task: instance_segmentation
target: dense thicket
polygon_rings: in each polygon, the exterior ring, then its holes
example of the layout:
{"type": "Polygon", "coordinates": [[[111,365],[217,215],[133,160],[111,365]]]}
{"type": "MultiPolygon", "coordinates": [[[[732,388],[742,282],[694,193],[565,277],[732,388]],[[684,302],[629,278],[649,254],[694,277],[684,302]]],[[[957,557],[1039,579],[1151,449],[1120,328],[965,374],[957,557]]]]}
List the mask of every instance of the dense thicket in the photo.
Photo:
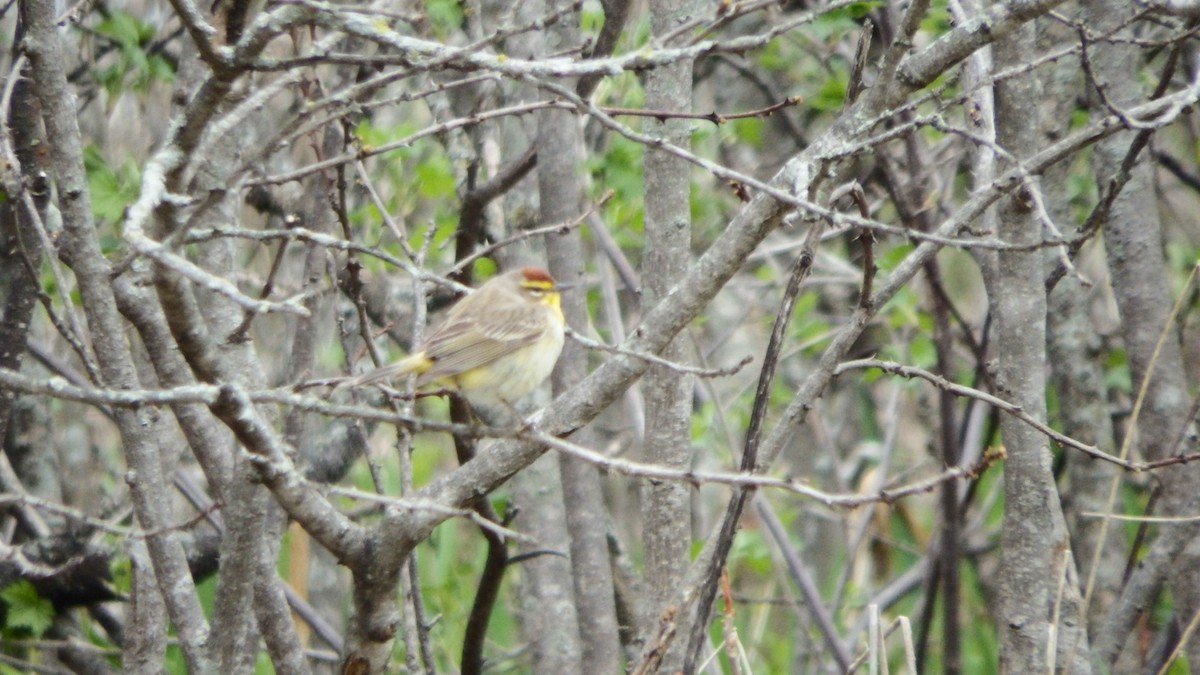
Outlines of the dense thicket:
{"type": "Polygon", "coordinates": [[[0,667],[87,672],[842,672],[888,665],[909,672],[1177,672],[1200,659],[1200,489],[1200,329],[1200,128],[1192,111],[1200,95],[1199,7],[1186,0],[626,2],[453,0],[389,3],[145,1],[70,5],[21,0],[0,9],[4,39],[0,203],[0,506],[0,667]],[[560,282],[571,335],[553,379],[509,421],[485,424],[447,393],[333,386],[410,351],[453,300],[499,271],[530,263],[547,266],[560,282]]]}

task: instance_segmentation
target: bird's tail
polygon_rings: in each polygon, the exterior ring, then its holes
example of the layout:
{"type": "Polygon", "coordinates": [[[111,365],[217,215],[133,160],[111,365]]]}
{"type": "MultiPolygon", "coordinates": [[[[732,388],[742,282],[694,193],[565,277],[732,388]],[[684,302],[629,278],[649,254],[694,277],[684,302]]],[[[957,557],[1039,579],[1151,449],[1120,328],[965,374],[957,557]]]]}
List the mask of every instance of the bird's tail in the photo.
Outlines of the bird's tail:
{"type": "Polygon", "coordinates": [[[388,382],[400,377],[416,374],[421,374],[429,369],[431,362],[423,352],[418,352],[386,366],[368,372],[351,379],[349,383],[353,386],[364,386],[388,382]]]}

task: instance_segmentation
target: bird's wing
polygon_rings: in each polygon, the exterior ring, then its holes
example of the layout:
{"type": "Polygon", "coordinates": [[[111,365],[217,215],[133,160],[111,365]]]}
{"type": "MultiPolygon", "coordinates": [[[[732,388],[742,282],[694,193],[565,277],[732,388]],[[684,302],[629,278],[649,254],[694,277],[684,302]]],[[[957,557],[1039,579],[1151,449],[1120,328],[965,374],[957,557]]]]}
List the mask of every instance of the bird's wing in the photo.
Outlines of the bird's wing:
{"type": "Polygon", "coordinates": [[[478,321],[479,313],[468,319],[465,312],[455,312],[430,337],[424,346],[424,351],[433,365],[419,378],[422,383],[457,374],[486,364],[536,340],[546,331],[545,307],[514,302],[488,308],[486,321],[478,321]]]}

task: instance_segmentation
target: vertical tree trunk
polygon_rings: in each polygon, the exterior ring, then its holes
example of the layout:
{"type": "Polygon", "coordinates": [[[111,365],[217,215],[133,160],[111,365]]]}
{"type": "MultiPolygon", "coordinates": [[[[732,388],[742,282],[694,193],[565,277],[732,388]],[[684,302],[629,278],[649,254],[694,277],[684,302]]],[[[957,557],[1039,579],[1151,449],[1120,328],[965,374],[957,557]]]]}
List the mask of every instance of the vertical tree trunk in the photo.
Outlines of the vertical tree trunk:
{"type": "MultiPolygon", "coordinates": [[[[644,223],[646,242],[643,264],[643,298],[648,305],[658,302],[687,269],[691,259],[690,164],[661,151],[646,147],[644,158],[644,223]]],[[[667,604],[677,597],[688,568],[692,530],[691,515],[691,486],[678,481],[644,482],[642,506],[645,584],[649,592],[648,624],[642,634],[650,639],[667,604]]],[[[653,365],[647,372],[643,390],[646,408],[645,450],[646,462],[684,469],[691,463],[692,376],[665,367],[653,365]]],[[[692,100],[692,61],[684,59],[645,73],[645,107],[651,110],[690,111],[692,100]]],[[[671,0],[651,3],[651,31],[656,36],[665,35],[692,17],[699,4],[691,0],[671,0]]],[[[680,147],[689,148],[691,128],[688,120],[669,117],[645,120],[646,132],[680,147]]],[[[677,636],[660,665],[662,672],[677,672],[685,658],[689,628],[685,619],[690,613],[680,612],[677,636]]],[[[661,355],[674,362],[686,361],[686,338],[678,335],[661,355]]]]}
{"type": "MultiPolygon", "coordinates": [[[[111,269],[101,250],[94,225],[83,159],[83,145],[65,69],[65,59],[56,26],[57,18],[53,3],[21,2],[19,15],[28,32],[24,42],[47,136],[55,141],[49,145],[49,172],[56,184],[59,210],[63,220],[62,256],[68,260],[78,284],[82,306],[104,386],[120,389],[136,389],[140,385],[109,281],[111,269]]],[[[150,432],[150,410],[124,408],[114,411],[128,468],[127,479],[138,524],[150,534],[145,539],[158,584],[178,636],[189,668],[198,671],[211,668],[204,651],[208,629],[182,547],[170,527],[167,487],[161,460],[161,448],[150,432]]]]}
{"type": "MultiPolygon", "coordinates": [[[[1142,149],[1143,158],[1129,169],[1129,179],[1112,204],[1103,228],[1105,247],[1135,398],[1145,386],[1145,398],[1127,433],[1134,434],[1143,456],[1154,458],[1197,451],[1197,433],[1184,434],[1184,425],[1195,424],[1188,420],[1189,394],[1179,336],[1171,317],[1172,297],[1151,165],[1143,159],[1149,149],[1142,149]],[[1180,438],[1185,439],[1185,447],[1174,447],[1180,438]]],[[[1119,40],[1098,42],[1090,47],[1096,85],[1102,88],[1103,98],[1092,92],[1096,115],[1110,115],[1109,106],[1124,107],[1144,98],[1138,72],[1139,50],[1134,43],[1119,40]]],[[[1200,608],[1200,552],[1182,542],[1194,540],[1200,530],[1195,523],[1162,524],[1156,547],[1169,547],[1179,551],[1168,569],[1177,626],[1185,627],[1200,608]]],[[[1183,465],[1163,474],[1163,516],[1191,516],[1200,508],[1200,465],[1183,465]]],[[[1098,185],[1105,187],[1123,171],[1136,132],[1129,131],[1099,142],[1094,157],[1098,185]]],[[[1083,4],[1085,21],[1093,30],[1107,32],[1119,29],[1138,9],[1116,0],[1098,0],[1083,4]]],[[[1200,641],[1193,639],[1188,642],[1189,661],[1200,662],[1200,641]]],[[[1135,34],[1126,28],[1117,31],[1117,37],[1131,37],[1135,34]]]]}
{"type": "MultiPolygon", "coordinates": [[[[600,675],[621,671],[621,659],[612,569],[609,559],[607,539],[608,517],[603,497],[600,474],[596,467],[578,458],[563,457],[558,460],[564,494],[565,520],[570,539],[571,568],[582,661],[579,672],[600,675]]],[[[542,221],[546,225],[577,219],[583,204],[581,133],[574,114],[568,111],[541,111],[538,116],[538,182],[542,221]]],[[[583,243],[578,228],[568,233],[547,235],[547,251],[550,269],[557,281],[573,288],[562,295],[562,306],[568,325],[585,334],[588,324],[583,243]]],[[[568,340],[551,379],[555,395],[577,384],[587,373],[587,355],[581,344],[568,340]]],[[[578,46],[577,16],[571,14],[569,19],[558,22],[549,32],[548,53],[578,46]]],[[[572,434],[572,440],[590,448],[596,439],[587,427],[572,434]]],[[[568,4],[559,0],[554,9],[561,9],[568,4]]]]}
{"type": "MultiPolygon", "coordinates": [[[[1055,284],[1048,297],[1047,330],[1047,355],[1051,369],[1050,385],[1057,398],[1057,417],[1063,433],[1116,455],[1103,366],[1097,357],[1100,352],[1100,338],[1090,313],[1092,290],[1076,275],[1066,275],[1055,284]]],[[[1121,587],[1126,557],[1122,537],[1102,536],[1103,520],[1081,514],[1102,512],[1106,508],[1111,482],[1120,470],[1107,463],[1076,454],[1066,454],[1066,479],[1060,491],[1081,579],[1087,579],[1095,564],[1096,583],[1088,605],[1088,631],[1097,625],[1121,587]],[[1094,558],[1098,545],[1102,555],[1094,558]]],[[[1066,134],[1083,77],[1077,64],[1062,61],[1049,69],[1050,76],[1046,78],[1043,99],[1048,102],[1046,132],[1057,135],[1066,134]]],[[[1072,167],[1062,162],[1045,171],[1043,181],[1047,212],[1066,237],[1077,236],[1068,188],[1072,167]]],[[[1039,27],[1039,43],[1045,50],[1070,37],[1069,28],[1048,21],[1039,27]]],[[[1046,269],[1053,271],[1060,263],[1063,251],[1056,247],[1046,251],[1046,269]]],[[[1076,264],[1086,265],[1081,255],[1076,264]]]]}
{"type": "MultiPolygon", "coordinates": [[[[522,619],[530,646],[534,673],[581,672],[583,661],[579,618],[575,601],[576,585],[572,572],[572,536],[568,529],[563,477],[573,472],[560,466],[563,459],[553,452],[543,455],[518,481],[521,512],[517,520],[521,530],[537,538],[537,546],[522,545],[523,550],[534,548],[555,550],[556,555],[540,555],[521,563],[523,580],[522,619]]],[[[571,116],[545,111],[538,114],[535,144],[538,153],[537,182],[540,219],[547,222],[573,217],[581,200],[581,191],[577,176],[575,124],[571,116]]],[[[575,47],[574,40],[558,31],[547,31],[529,39],[532,52],[539,54],[575,47]]],[[[554,243],[558,250],[553,255],[551,272],[572,274],[577,280],[580,274],[579,262],[569,260],[572,256],[564,250],[572,242],[560,240],[554,243]]],[[[541,16],[556,9],[553,2],[531,2],[524,10],[530,16],[541,16]]],[[[576,309],[566,300],[563,309],[576,309]]],[[[578,311],[571,319],[578,327],[578,311]]],[[[560,386],[565,383],[560,379],[555,382],[560,386]]]]}
{"type": "MultiPolygon", "coordinates": [[[[38,121],[39,111],[32,87],[25,73],[21,73],[13,85],[10,105],[7,112],[14,154],[20,162],[20,179],[29,186],[33,203],[38,213],[29,212],[16,184],[4,186],[11,193],[0,217],[0,305],[3,309],[0,325],[0,367],[18,371],[30,328],[30,321],[37,303],[38,282],[25,260],[35,267],[40,264],[43,252],[32,218],[43,215],[50,195],[50,184],[45,178],[38,179],[41,168],[34,150],[42,141],[38,121]]],[[[6,438],[6,432],[16,397],[15,391],[0,391],[0,441],[6,438]]],[[[4,486],[11,492],[16,486],[4,486]]]]}
{"type": "MultiPolygon", "coordinates": [[[[1089,672],[1088,643],[1081,618],[1078,580],[1054,479],[1048,440],[1042,433],[1008,415],[1001,419],[1001,430],[1007,454],[1004,479],[1005,504],[1001,577],[998,587],[1001,657],[1000,669],[1012,673],[1031,673],[1066,667],[1078,675],[1089,672]]],[[[1042,253],[1034,248],[1023,251],[1008,250],[999,252],[995,280],[988,293],[996,316],[996,341],[999,364],[997,376],[1000,394],[1042,420],[1046,416],[1045,341],[1046,301],[1042,253]]],[[[1042,89],[1035,72],[999,81],[995,89],[997,141],[1019,159],[1030,155],[1040,145],[1038,109],[1042,89]]],[[[1034,183],[1001,200],[998,214],[1000,239],[1011,244],[1036,244],[1042,240],[1042,225],[1034,211],[1034,183]]],[[[1029,24],[996,44],[996,71],[1017,63],[1035,48],[1035,30],[1029,24]]]]}

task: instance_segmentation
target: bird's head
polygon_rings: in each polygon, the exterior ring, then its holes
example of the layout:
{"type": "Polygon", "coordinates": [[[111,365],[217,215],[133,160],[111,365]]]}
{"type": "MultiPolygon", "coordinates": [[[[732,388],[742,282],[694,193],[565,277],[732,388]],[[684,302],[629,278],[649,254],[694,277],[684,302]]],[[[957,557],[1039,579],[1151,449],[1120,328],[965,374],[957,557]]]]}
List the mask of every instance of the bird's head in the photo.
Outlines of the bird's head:
{"type": "Polygon", "coordinates": [[[518,287],[523,294],[532,301],[547,305],[557,309],[560,305],[560,287],[545,269],[534,267],[524,267],[517,272],[518,287]]]}

